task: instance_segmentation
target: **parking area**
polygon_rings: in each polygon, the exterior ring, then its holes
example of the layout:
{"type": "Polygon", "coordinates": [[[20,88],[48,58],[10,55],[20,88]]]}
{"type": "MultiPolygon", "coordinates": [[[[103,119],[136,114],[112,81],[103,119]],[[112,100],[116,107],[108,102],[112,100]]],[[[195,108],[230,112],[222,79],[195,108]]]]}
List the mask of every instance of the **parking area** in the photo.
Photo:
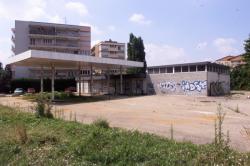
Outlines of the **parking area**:
{"type": "MultiPolygon", "coordinates": [[[[56,105],[54,108],[58,110],[63,110],[65,118],[66,120],[75,115],[78,122],[89,123],[99,118],[103,118],[108,120],[111,126],[115,127],[119,127],[131,130],[138,130],[144,132],[148,132],[163,136],[170,137],[170,132],[171,124],[173,125],[174,137],[177,141],[190,141],[194,143],[201,144],[212,142],[214,138],[214,120],[215,122],[218,104],[221,103],[223,110],[226,114],[223,129],[225,133],[229,132],[231,142],[230,143],[233,148],[242,151],[250,151],[250,139],[246,136],[244,128],[246,127],[250,127],[250,99],[246,99],[250,94],[249,92],[239,93],[239,92],[229,97],[207,97],[167,95],[161,96],[157,95],[151,96],[131,97],[112,100],[85,103],[71,104],[64,104],[56,105]]],[[[0,97],[0,103],[7,105],[18,105],[24,107],[28,107],[33,104],[18,97],[0,97]],[[16,104],[10,104],[14,102],[16,104]]]]}

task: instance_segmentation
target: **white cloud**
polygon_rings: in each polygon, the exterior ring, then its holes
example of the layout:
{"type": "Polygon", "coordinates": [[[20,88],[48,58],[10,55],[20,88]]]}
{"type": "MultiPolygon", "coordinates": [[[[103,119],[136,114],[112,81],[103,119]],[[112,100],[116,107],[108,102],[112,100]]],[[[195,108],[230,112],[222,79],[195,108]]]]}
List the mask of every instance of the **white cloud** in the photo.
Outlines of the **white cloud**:
{"type": "Polygon", "coordinates": [[[142,14],[135,13],[129,18],[129,22],[130,21],[138,24],[149,25],[153,22],[150,20],[146,19],[144,15],[142,14]]]}
{"type": "Polygon", "coordinates": [[[235,48],[234,47],[235,42],[236,44],[236,40],[232,38],[218,38],[214,40],[213,43],[215,47],[216,47],[219,52],[219,53],[224,54],[237,54],[238,50],[235,48]]]}
{"type": "Polygon", "coordinates": [[[46,12],[47,6],[47,5],[46,1],[42,0],[25,0],[21,1],[17,1],[14,3],[9,3],[5,2],[5,3],[0,2],[0,18],[10,20],[10,21],[15,20],[19,20],[17,19],[31,21],[36,21],[40,19],[45,19],[49,21],[49,22],[58,23],[63,23],[63,19],[57,14],[53,15],[54,14],[49,14],[47,10],[46,12]]]}
{"type": "Polygon", "coordinates": [[[21,1],[15,1],[15,3],[1,2],[0,3],[0,18],[11,20],[19,19],[26,20],[35,20],[39,18],[46,17],[47,15],[46,11],[45,13],[46,5],[46,1],[40,0],[25,0],[21,1]]]}
{"type": "Polygon", "coordinates": [[[116,27],[112,25],[109,25],[108,28],[108,30],[113,31],[117,30],[116,29],[116,27]]]}
{"type": "Polygon", "coordinates": [[[65,4],[65,8],[69,10],[74,11],[81,15],[82,16],[88,15],[88,10],[86,6],[84,6],[86,5],[80,2],[73,2],[71,1],[65,4]]]}
{"type": "Polygon", "coordinates": [[[205,50],[203,49],[207,48],[208,44],[207,42],[200,42],[202,43],[198,43],[196,47],[197,50],[205,50]]]}
{"type": "Polygon", "coordinates": [[[151,43],[149,44],[145,44],[146,57],[147,63],[149,66],[156,65],[163,65],[175,63],[181,63],[185,62],[186,54],[183,48],[181,48],[169,45],[160,45],[151,43]]]}
{"type": "Polygon", "coordinates": [[[48,18],[49,22],[54,23],[63,23],[66,21],[58,15],[54,15],[56,16],[51,16],[48,18]]]}
{"type": "Polygon", "coordinates": [[[90,26],[91,28],[91,32],[96,35],[100,35],[103,34],[103,31],[97,26],[90,24],[91,23],[80,22],[80,25],[83,26],[90,26]]]}

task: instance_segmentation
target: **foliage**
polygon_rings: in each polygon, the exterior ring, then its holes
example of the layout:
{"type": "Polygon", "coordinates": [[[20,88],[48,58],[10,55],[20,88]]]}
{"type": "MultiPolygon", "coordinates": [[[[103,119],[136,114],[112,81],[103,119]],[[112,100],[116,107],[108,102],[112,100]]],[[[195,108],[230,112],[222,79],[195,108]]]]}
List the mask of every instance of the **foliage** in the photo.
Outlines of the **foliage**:
{"type": "MultiPolygon", "coordinates": [[[[49,92],[44,92],[42,93],[30,94],[26,94],[24,95],[24,99],[34,100],[36,101],[41,99],[42,98],[48,101],[51,100],[51,93],[49,92]]],[[[66,100],[74,98],[75,98],[77,97],[73,94],[75,93],[67,92],[61,92],[55,91],[55,99],[58,100],[66,100]]]]}
{"type": "Polygon", "coordinates": [[[244,59],[247,64],[248,70],[250,67],[250,35],[249,37],[246,41],[245,39],[244,48],[245,52],[244,57],[244,59]]]}
{"type": "Polygon", "coordinates": [[[128,60],[143,62],[144,62],[144,66],[143,68],[139,68],[129,69],[128,72],[129,74],[133,74],[144,73],[146,72],[146,68],[147,66],[145,56],[146,56],[145,51],[145,49],[143,41],[141,37],[138,37],[134,36],[131,32],[129,42],[127,45],[127,48],[128,60]]]}
{"type": "Polygon", "coordinates": [[[5,93],[9,92],[10,88],[10,82],[12,77],[12,73],[11,70],[10,65],[6,65],[5,69],[3,69],[2,64],[0,61],[0,92],[4,92],[5,93]]]}
{"type": "Polygon", "coordinates": [[[110,128],[109,125],[108,121],[104,119],[98,119],[94,121],[93,124],[98,127],[105,128],[110,128]]]}
{"type": "Polygon", "coordinates": [[[48,97],[42,94],[39,94],[36,99],[37,104],[36,105],[35,109],[36,115],[35,113],[36,117],[40,117],[53,118],[53,115],[51,111],[52,110],[52,106],[49,99],[47,98],[48,97]]]}
{"type": "Polygon", "coordinates": [[[195,145],[191,143],[179,143],[157,136],[136,131],[127,131],[117,128],[104,128],[93,125],[86,125],[74,122],[66,122],[62,120],[42,118],[35,118],[35,116],[29,113],[16,112],[15,110],[6,107],[0,106],[0,165],[143,165],[147,166],[156,165],[154,166],[167,165],[250,165],[249,154],[245,154],[237,152],[228,148],[224,148],[218,149],[214,144],[200,145],[195,145]],[[13,140],[9,134],[14,124],[19,122],[24,123],[30,140],[25,144],[21,144],[13,140]]]}
{"type": "Polygon", "coordinates": [[[238,66],[234,68],[231,72],[230,76],[231,80],[231,89],[238,90],[250,90],[250,35],[249,37],[246,41],[245,39],[244,47],[245,53],[243,55],[244,57],[244,61],[247,63],[244,65],[238,66]]]}
{"type": "Polygon", "coordinates": [[[15,128],[16,140],[22,144],[25,144],[28,140],[28,138],[26,128],[24,124],[23,123],[19,123],[15,125],[15,128]]]}

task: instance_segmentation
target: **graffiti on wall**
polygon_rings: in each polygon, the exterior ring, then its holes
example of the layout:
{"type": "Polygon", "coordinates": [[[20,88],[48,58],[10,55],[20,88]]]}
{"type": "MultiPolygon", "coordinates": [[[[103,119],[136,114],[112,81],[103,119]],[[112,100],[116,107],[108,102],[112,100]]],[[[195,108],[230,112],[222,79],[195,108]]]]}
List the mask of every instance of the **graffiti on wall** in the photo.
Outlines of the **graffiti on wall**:
{"type": "Polygon", "coordinates": [[[196,91],[201,92],[202,90],[207,88],[207,82],[206,80],[204,81],[195,81],[191,82],[187,81],[182,81],[181,85],[184,92],[185,91],[196,91]]]}
{"type": "Polygon", "coordinates": [[[167,91],[171,92],[175,92],[178,88],[179,89],[185,92],[195,91],[200,92],[203,90],[207,89],[207,80],[203,81],[197,80],[199,81],[188,81],[184,80],[182,81],[180,82],[182,83],[178,83],[169,81],[162,82],[158,84],[158,86],[162,93],[163,92],[167,91]]]}
{"type": "Polygon", "coordinates": [[[166,81],[166,82],[159,83],[159,86],[161,90],[175,91],[176,89],[176,83],[174,82],[170,82],[166,81]]]}
{"type": "Polygon", "coordinates": [[[210,95],[213,96],[218,96],[226,94],[225,93],[223,87],[223,82],[211,82],[210,85],[210,95]]]}

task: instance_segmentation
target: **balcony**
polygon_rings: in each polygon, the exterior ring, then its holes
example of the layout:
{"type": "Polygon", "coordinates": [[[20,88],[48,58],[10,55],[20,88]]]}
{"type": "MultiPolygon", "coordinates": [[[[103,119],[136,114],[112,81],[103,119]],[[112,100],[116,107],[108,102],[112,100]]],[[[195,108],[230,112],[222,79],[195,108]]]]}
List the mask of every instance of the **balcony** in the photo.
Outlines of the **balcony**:
{"type": "Polygon", "coordinates": [[[29,48],[32,49],[36,49],[51,50],[57,49],[64,50],[80,50],[80,49],[79,45],[75,45],[67,44],[66,45],[60,44],[53,44],[49,45],[41,44],[37,44],[33,45],[29,45],[29,48]]]}
{"type": "Polygon", "coordinates": [[[13,34],[11,38],[11,39],[14,44],[15,42],[15,38],[13,34]]]}
{"type": "Polygon", "coordinates": [[[15,53],[15,46],[13,44],[11,47],[12,52],[15,53]]]}
{"type": "Polygon", "coordinates": [[[30,36],[35,37],[52,38],[56,38],[69,39],[76,40],[80,39],[80,35],[79,32],[69,31],[56,31],[56,29],[52,28],[47,28],[49,29],[44,28],[42,29],[34,28],[30,28],[29,33],[30,36]]]}
{"type": "Polygon", "coordinates": [[[15,35],[15,28],[11,28],[11,30],[15,35]]]}

